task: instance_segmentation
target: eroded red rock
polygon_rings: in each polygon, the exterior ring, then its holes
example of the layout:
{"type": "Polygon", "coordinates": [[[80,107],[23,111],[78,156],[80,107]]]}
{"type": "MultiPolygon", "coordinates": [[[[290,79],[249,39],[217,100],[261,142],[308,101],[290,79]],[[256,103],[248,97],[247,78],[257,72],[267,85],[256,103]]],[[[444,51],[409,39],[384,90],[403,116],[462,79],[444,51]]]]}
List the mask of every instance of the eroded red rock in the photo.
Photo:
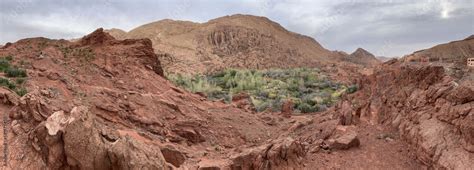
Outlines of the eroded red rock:
{"type": "Polygon", "coordinates": [[[460,85],[444,72],[444,67],[400,65],[396,62],[380,67],[374,75],[368,77],[361,82],[362,89],[342,102],[342,106],[336,109],[340,116],[341,124],[348,125],[356,118],[368,123],[394,126],[398,129],[402,138],[406,140],[415,151],[419,161],[434,168],[463,169],[474,166],[472,162],[473,155],[472,150],[472,127],[473,121],[472,116],[473,100],[474,93],[471,87],[460,85]],[[354,103],[350,107],[347,103],[354,103]]]}

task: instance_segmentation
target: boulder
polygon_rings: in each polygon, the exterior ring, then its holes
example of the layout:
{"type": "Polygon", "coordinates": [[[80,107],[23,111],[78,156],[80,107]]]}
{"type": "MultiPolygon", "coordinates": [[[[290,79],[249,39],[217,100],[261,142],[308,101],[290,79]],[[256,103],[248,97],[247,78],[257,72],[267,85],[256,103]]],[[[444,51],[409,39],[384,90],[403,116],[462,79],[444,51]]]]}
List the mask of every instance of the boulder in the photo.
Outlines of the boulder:
{"type": "Polygon", "coordinates": [[[165,169],[167,165],[158,145],[148,144],[143,141],[139,141],[128,136],[118,136],[116,132],[99,121],[97,121],[95,115],[88,110],[86,106],[74,107],[71,112],[67,115],[62,111],[55,112],[45,121],[41,122],[35,129],[32,137],[37,140],[32,141],[32,145],[36,148],[35,150],[41,154],[46,162],[47,169],[165,169]]]}
{"type": "Polygon", "coordinates": [[[176,149],[174,146],[169,145],[161,147],[161,151],[166,161],[167,162],[171,164],[175,167],[179,167],[178,168],[185,162],[186,158],[185,154],[176,149]]]}
{"type": "Polygon", "coordinates": [[[186,139],[190,142],[193,143],[197,143],[204,142],[205,140],[203,136],[198,131],[191,127],[178,127],[178,128],[171,130],[181,137],[186,139]]]}
{"type": "Polygon", "coordinates": [[[330,149],[341,150],[346,150],[354,147],[358,147],[360,144],[357,134],[355,130],[349,129],[346,127],[338,127],[336,131],[337,131],[335,137],[331,139],[328,140],[327,143],[328,144],[330,149]]]}
{"type": "Polygon", "coordinates": [[[258,170],[265,169],[282,169],[301,168],[301,162],[302,158],[306,155],[303,144],[291,138],[285,138],[274,141],[269,144],[254,148],[249,149],[231,157],[231,169],[254,169],[258,170]]]}

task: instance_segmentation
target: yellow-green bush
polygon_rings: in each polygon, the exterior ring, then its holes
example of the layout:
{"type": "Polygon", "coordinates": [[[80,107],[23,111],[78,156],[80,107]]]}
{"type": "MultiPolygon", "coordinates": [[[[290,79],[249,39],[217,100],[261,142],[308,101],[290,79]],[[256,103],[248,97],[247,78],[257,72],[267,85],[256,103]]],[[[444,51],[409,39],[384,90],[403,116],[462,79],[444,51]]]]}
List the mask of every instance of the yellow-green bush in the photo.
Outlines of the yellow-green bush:
{"type": "Polygon", "coordinates": [[[347,87],[337,83],[332,82],[326,79],[324,75],[320,74],[319,69],[301,68],[293,69],[281,69],[259,70],[243,70],[231,69],[209,75],[205,75],[189,76],[177,74],[173,74],[166,76],[175,84],[192,92],[202,92],[207,94],[208,98],[212,100],[224,99],[231,102],[232,95],[243,92],[251,95],[251,101],[255,108],[259,112],[269,109],[273,111],[277,111],[281,109],[282,101],[287,100],[293,100],[295,103],[295,109],[300,112],[304,113],[320,111],[332,105],[342,94],[346,92],[347,87]]]}
{"type": "Polygon", "coordinates": [[[13,56],[9,55],[9,56],[0,57],[0,72],[4,72],[6,77],[0,77],[0,86],[2,86],[10,89],[14,91],[19,95],[22,96],[26,94],[27,92],[26,88],[23,87],[23,85],[26,80],[27,74],[26,70],[17,67],[17,66],[10,64],[13,60],[13,56]],[[13,81],[9,80],[11,79],[15,80],[13,81]]]}

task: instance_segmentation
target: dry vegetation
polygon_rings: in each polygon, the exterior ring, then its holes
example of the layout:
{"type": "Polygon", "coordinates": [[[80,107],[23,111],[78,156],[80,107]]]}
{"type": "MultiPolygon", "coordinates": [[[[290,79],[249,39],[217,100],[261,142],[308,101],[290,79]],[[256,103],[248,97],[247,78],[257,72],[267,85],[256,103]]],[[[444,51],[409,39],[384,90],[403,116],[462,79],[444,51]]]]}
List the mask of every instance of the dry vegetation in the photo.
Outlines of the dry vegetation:
{"type": "Polygon", "coordinates": [[[351,93],[358,89],[356,85],[348,87],[344,85],[330,81],[317,69],[299,68],[294,69],[280,69],[258,70],[241,70],[231,69],[209,75],[184,76],[180,74],[172,74],[167,77],[178,86],[180,86],[192,92],[200,92],[206,94],[209,99],[214,100],[223,100],[230,102],[233,95],[240,93],[246,93],[250,95],[252,103],[256,111],[260,112],[269,109],[272,111],[280,111],[282,104],[285,100],[292,100],[295,108],[297,112],[304,113],[322,111],[331,106],[337,101],[342,94],[347,92],[351,93]]]}

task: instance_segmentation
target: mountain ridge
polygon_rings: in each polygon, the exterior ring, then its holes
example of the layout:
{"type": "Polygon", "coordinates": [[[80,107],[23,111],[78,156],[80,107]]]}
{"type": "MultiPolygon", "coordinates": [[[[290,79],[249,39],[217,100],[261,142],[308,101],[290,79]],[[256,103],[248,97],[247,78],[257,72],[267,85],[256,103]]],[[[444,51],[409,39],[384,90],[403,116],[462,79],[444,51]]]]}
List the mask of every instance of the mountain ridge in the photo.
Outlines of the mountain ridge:
{"type": "Polygon", "coordinates": [[[447,63],[452,63],[458,65],[466,65],[467,59],[468,57],[472,57],[471,54],[474,54],[474,34],[464,39],[448,42],[449,43],[439,44],[429,48],[416,51],[401,58],[402,61],[407,62],[426,62],[447,63]]]}
{"type": "Polygon", "coordinates": [[[344,54],[326,49],[317,41],[311,37],[292,32],[287,30],[279,24],[265,17],[237,14],[209,20],[204,23],[198,23],[187,21],[179,21],[167,19],[149,23],[135,28],[123,34],[110,34],[119,39],[128,38],[148,38],[152,40],[155,51],[163,62],[163,66],[166,72],[173,73],[178,73],[191,74],[212,72],[229,68],[242,68],[257,69],[280,68],[303,67],[320,67],[329,64],[336,64],[343,61],[344,54]]]}

